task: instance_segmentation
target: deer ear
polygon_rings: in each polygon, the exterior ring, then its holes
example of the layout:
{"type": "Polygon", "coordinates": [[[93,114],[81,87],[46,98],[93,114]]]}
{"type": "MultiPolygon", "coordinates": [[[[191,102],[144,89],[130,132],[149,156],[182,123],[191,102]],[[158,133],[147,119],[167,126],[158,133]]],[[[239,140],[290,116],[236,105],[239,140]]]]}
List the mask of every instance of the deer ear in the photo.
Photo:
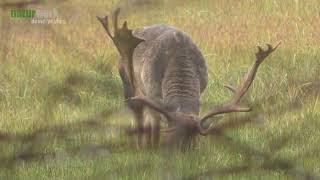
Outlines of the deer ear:
{"type": "Polygon", "coordinates": [[[174,119],[171,113],[166,110],[162,106],[155,102],[151,100],[144,96],[137,96],[133,97],[127,100],[132,101],[138,101],[142,103],[143,105],[147,106],[152,109],[162,114],[166,117],[167,121],[170,122],[174,121],[174,119]]]}

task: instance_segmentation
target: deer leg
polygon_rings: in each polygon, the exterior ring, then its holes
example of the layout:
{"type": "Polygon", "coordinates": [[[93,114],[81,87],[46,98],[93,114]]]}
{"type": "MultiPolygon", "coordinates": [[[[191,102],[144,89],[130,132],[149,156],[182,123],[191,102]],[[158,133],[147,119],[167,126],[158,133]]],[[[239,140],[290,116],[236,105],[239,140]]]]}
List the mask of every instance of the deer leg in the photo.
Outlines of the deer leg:
{"type": "Polygon", "coordinates": [[[134,128],[136,128],[138,133],[137,136],[137,142],[139,147],[141,147],[143,146],[143,142],[144,126],[143,109],[143,107],[141,106],[137,106],[139,107],[135,106],[137,105],[133,106],[129,103],[128,102],[128,106],[133,113],[134,114],[134,118],[136,123],[136,127],[134,128]]]}
{"type": "Polygon", "coordinates": [[[145,131],[144,136],[145,134],[145,145],[148,147],[156,147],[159,145],[160,135],[160,123],[161,117],[158,112],[155,111],[149,108],[147,108],[147,114],[146,112],[147,118],[147,120],[144,125],[145,131]]]}
{"type": "Polygon", "coordinates": [[[152,110],[151,113],[152,120],[151,123],[152,123],[151,130],[151,137],[152,143],[150,144],[154,147],[157,147],[159,145],[160,137],[160,127],[161,115],[159,113],[152,110]]]}
{"type": "MultiPolygon", "coordinates": [[[[132,112],[133,112],[135,121],[136,121],[136,126],[138,134],[138,146],[142,146],[142,137],[144,130],[144,126],[143,109],[143,105],[139,102],[127,102],[127,105],[132,112]]],[[[132,86],[128,77],[125,70],[125,66],[121,63],[120,62],[118,69],[122,82],[123,88],[124,98],[127,99],[131,98],[135,96],[135,92],[133,87],[132,86]]]]}
{"type": "Polygon", "coordinates": [[[144,134],[144,140],[143,144],[144,143],[143,145],[146,147],[151,147],[152,143],[152,136],[151,132],[152,126],[151,121],[148,120],[144,125],[144,126],[146,130],[144,134]]]}

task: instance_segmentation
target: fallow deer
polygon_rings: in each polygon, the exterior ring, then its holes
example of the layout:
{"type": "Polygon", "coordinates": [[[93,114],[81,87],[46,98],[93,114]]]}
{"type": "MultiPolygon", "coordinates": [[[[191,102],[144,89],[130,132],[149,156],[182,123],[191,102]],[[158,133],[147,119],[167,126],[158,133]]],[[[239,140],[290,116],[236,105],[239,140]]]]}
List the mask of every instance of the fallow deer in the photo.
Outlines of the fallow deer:
{"type": "Polygon", "coordinates": [[[197,135],[206,135],[212,133],[213,130],[210,125],[208,128],[204,127],[205,122],[210,118],[220,114],[235,112],[248,112],[252,108],[240,106],[240,102],[242,98],[247,91],[253,81],[259,66],[264,60],[269,55],[277,48],[280,43],[274,47],[268,44],[267,50],[263,50],[259,45],[254,64],[244,77],[242,81],[237,87],[225,86],[235,94],[226,104],[215,107],[206,114],[199,116],[200,104],[200,96],[207,84],[207,67],[204,58],[199,49],[187,34],[174,27],[166,25],[154,25],[133,30],[128,29],[126,21],[121,28],[118,28],[118,17],[120,10],[116,9],[113,18],[114,35],[111,34],[108,22],[108,16],[102,18],[98,17],[99,22],[100,21],[117,48],[120,54],[119,67],[119,73],[121,77],[124,89],[124,94],[130,108],[133,112],[137,123],[138,129],[142,130],[144,121],[143,114],[144,107],[150,108],[154,124],[152,127],[153,131],[153,140],[156,144],[159,140],[159,132],[160,128],[161,114],[169,125],[170,133],[168,140],[168,144],[184,145],[189,143],[192,138],[197,135]]]}

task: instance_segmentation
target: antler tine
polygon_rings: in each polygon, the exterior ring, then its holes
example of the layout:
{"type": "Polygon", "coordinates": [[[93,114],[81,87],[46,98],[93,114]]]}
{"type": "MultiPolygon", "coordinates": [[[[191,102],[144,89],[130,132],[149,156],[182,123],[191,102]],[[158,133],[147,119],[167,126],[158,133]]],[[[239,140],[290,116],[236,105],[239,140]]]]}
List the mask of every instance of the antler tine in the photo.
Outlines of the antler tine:
{"type": "Polygon", "coordinates": [[[144,96],[137,96],[127,99],[130,101],[140,101],[140,102],[154,110],[159,112],[165,116],[168,122],[172,122],[173,120],[173,119],[172,115],[161,106],[144,96]]]}
{"type": "Polygon", "coordinates": [[[224,105],[219,106],[215,108],[201,118],[199,122],[199,128],[200,134],[201,134],[205,135],[210,132],[210,128],[206,129],[202,129],[202,124],[209,118],[216,115],[225,113],[236,112],[246,112],[251,111],[251,108],[247,107],[240,107],[239,103],[241,99],[245,94],[249,88],[253,81],[259,66],[267,56],[271,54],[280,44],[279,42],[274,48],[269,44],[267,44],[268,48],[267,50],[263,50],[259,45],[258,47],[258,51],[256,54],[256,60],[248,72],[247,72],[242,81],[237,88],[231,87],[233,86],[226,85],[224,86],[234,92],[234,96],[233,97],[229,102],[224,105]]]}
{"type": "Polygon", "coordinates": [[[126,30],[127,32],[129,30],[127,25],[127,21],[126,20],[123,24],[122,29],[126,30]]]}
{"type": "Polygon", "coordinates": [[[98,16],[97,17],[97,18],[101,24],[102,24],[108,35],[111,39],[115,39],[114,38],[112,35],[109,27],[108,16],[106,16],[103,18],[102,18],[98,16]]]}
{"type": "Polygon", "coordinates": [[[118,19],[120,12],[120,8],[118,7],[114,12],[112,17],[113,19],[113,25],[115,33],[115,35],[119,32],[118,23],[118,19]]]}
{"type": "Polygon", "coordinates": [[[281,43],[280,41],[275,47],[271,47],[273,46],[269,44],[267,44],[268,49],[267,47],[267,50],[264,50],[260,47],[262,46],[257,46],[258,50],[259,51],[255,54],[256,56],[256,63],[262,63],[265,58],[274,51],[276,50],[281,43]]]}
{"type": "MultiPolygon", "coordinates": [[[[281,42],[282,41],[278,42],[278,44],[273,48],[273,52],[275,50],[280,46],[281,42]]],[[[269,45],[272,47],[270,44],[269,45]]]]}
{"type": "Polygon", "coordinates": [[[261,46],[259,49],[258,53],[256,53],[256,60],[254,64],[253,64],[251,68],[244,77],[241,84],[236,88],[236,92],[233,99],[233,104],[238,104],[241,99],[245,93],[246,93],[253,81],[259,66],[263,61],[263,60],[271,54],[280,44],[279,42],[274,48],[269,44],[267,44],[268,48],[267,50],[261,50],[261,46]]]}
{"type": "Polygon", "coordinates": [[[203,127],[202,126],[207,119],[213,116],[220,114],[235,112],[247,112],[251,111],[251,108],[247,107],[242,107],[237,104],[229,103],[228,104],[215,107],[212,111],[209,112],[202,117],[201,118],[199,122],[199,129],[201,134],[207,134],[205,133],[210,131],[206,129],[201,128],[203,127]]]}
{"type": "Polygon", "coordinates": [[[120,8],[117,8],[112,15],[112,21],[114,30],[114,34],[113,36],[110,30],[108,18],[108,16],[105,16],[104,18],[97,16],[97,18],[103,26],[107,33],[113,41],[115,37],[115,36],[119,34],[118,22],[118,18],[120,13],[120,8]]]}
{"type": "Polygon", "coordinates": [[[231,85],[225,84],[224,83],[224,87],[228,89],[234,93],[236,92],[236,88],[231,85]]]}

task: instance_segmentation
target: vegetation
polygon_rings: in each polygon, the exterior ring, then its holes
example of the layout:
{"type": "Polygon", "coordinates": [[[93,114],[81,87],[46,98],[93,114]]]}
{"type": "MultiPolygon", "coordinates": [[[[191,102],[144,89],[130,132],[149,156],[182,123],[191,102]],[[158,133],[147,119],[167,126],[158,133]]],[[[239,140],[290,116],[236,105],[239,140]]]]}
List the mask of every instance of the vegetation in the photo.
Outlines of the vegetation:
{"type": "Polygon", "coordinates": [[[211,179],[215,177],[230,179],[261,179],[316,178],[320,171],[319,163],[320,157],[319,145],[320,141],[320,39],[320,1],[265,0],[257,1],[247,0],[235,1],[231,0],[219,1],[204,0],[198,1],[131,1],[119,3],[115,0],[107,1],[100,0],[94,1],[70,0],[69,1],[43,2],[40,6],[49,9],[56,8],[67,24],[31,24],[29,20],[10,19],[10,8],[3,7],[1,11],[0,64],[0,150],[1,154],[0,179],[159,179],[163,178],[182,179],[211,179]],[[136,28],[157,23],[165,23],[175,26],[189,34],[202,51],[208,63],[209,83],[202,97],[202,111],[206,112],[212,106],[222,103],[232,95],[223,87],[224,83],[236,84],[254,60],[255,45],[260,44],[282,42],[281,46],[263,63],[244,103],[252,106],[255,111],[248,113],[226,115],[217,122],[217,126],[223,127],[223,135],[199,138],[195,148],[187,152],[175,152],[169,153],[161,149],[136,149],[134,136],[128,136],[124,127],[133,125],[133,118],[123,103],[121,82],[116,69],[117,52],[104,30],[96,19],[96,15],[107,15],[116,4],[123,8],[121,18],[127,20],[130,28],[136,28]],[[249,119],[251,123],[242,123],[249,119]]]}

